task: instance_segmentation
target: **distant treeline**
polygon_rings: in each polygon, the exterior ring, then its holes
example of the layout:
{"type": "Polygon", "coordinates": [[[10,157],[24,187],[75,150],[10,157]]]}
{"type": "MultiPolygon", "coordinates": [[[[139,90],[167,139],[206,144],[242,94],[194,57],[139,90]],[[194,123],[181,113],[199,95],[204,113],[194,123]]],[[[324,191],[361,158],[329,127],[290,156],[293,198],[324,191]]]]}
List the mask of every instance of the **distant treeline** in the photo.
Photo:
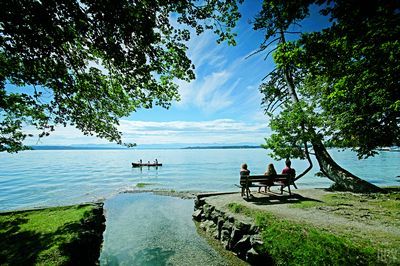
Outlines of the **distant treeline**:
{"type": "Polygon", "coordinates": [[[122,145],[120,148],[116,147],[101,147],[103,146],[98,147],[94,146],[90,147],[80,146],[32,146],[31,149],[34,150],[109,150],[122,149],[126,149],[126,147],[122,147],[122,145]]]}
{"type": "Polygon", "coordinates": [[[243,146],[201,146],[187,147],[181,149],[250,149],[261,148],[261,146],[241,145],[243,146]]]}

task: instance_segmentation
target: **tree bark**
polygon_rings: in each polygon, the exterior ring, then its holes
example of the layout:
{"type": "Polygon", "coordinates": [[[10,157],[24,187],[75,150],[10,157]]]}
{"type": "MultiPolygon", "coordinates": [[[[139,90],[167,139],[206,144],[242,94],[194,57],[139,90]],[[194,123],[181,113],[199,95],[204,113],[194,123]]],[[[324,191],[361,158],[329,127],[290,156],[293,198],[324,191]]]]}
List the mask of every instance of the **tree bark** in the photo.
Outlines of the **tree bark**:
{"type": "Polygon", "coordinates": [[[317,160],[320,167],[321,172],[327,177],[331,180],[335,182],[339,187],[349,191],[360,193],[385,192],[385,190],[374,185],[354,175],[348,171],[339,166],[332,158],[327,151],[321,140],[311,140],[312,144],[315,154],[317,160]]]}
{"type": "MultiPolygon", "coordinates": [[[[327,151],[324,145],[319,137],[318,137],[316,132],[312,129],[307,129],[311,135],[314,137],[310,140],[314,150],[316,158],[320,167],[321,172],[327,177],[331,180],[335,182],[342,189],[359,193],[382,192],[386,191],[352,174],[348,171],[339,166],[332,158],[327,151]]],[[[288,92],[292,102],[295,103],[299,102],[294,83],[293,77],[288,69],[285,66],[283,69],[284,77],[288,87],[288,92]]],[[[280,32],[281,43],[285,43],[285,38],[283,29],[280,32]]],[[[304,123],[301,123],[301,128],[304,133],[306,131],[304,123]]],[[[309,155],[307,150],[305,150],[307,154],[309,160],[309,155]]],[[[309,166],[308,170],[311,169],[309,166]]],[[[312,163],[310,166],[312,167],[312,163]]]]}

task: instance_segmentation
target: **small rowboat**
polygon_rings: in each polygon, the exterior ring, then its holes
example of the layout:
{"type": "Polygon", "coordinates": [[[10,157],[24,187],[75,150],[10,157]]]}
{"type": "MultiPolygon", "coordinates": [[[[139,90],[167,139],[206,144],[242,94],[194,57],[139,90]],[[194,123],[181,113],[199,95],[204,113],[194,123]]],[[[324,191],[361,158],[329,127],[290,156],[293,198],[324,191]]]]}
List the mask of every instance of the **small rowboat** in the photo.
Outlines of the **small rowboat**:
{"type": "Polygon", "coordinates": [[[142,167],[146,166],[151,167],[155,167],[162,166],[162,164],[160,163],[155,164],[157,163],[132,163],[132,167],[142,167]]]}

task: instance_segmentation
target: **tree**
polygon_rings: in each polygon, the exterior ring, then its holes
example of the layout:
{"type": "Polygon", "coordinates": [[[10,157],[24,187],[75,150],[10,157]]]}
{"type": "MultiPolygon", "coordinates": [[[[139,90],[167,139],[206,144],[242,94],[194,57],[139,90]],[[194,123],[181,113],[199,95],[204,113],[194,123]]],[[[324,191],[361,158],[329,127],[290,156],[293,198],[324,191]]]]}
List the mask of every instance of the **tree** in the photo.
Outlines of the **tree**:
{"type": "Polygon", "coordinates": [[[185,43],[190,37],[189,26],[199,34],[206,30],[212,30],[220,36],[219,40],[234,44],[234,35],[231,31],[239,15],[236,1],[228,0],[214,0],[199,4],[194,1],[156,0],[131,1],[123,0],[116,1],[106,0],[50,0],[35,1],[29,0],[10,1],[1,1],[0,30],[0,151],[14,152],[26,148],[22,142],[28,135],[22,130],[25,125],[32,125],[41,131],[39,137],[47,136],[58,125],[73,125],[87,135],[94,135],[122,144],[121,133],[117,130],[118,120],[140,108],[151,108],[154,104],[168,108],[173,100],[179,100],[178,90],[174,80],[179,79],[188,81],[194,79],[194,67],[186,54],[187,47],[185,43]],[[14,89],[6,89],[7,84],[16,85],[14,89]]]}
{"type": "MultiPolygon", "coordinates": [[[[308,159],[310,166],[299,178],[312,168],[310,157],[309,146],[313,149],[322,173],[334,181],[337,186],[349,190],[362,192],[369,191],[381,191],[378,187],[358,178],[341,167],[332,159],[324,146],[324,142],[341,147],[349,147],[355,149],[360,157],[373,155],[377,147],[399,143],[399,76],[398,72],[399,34],[399,4],[395,1],[381,1],[369,6],[355,1],[296,1],[295,3],[282,1],[264,1],[262,10],[255,21],[254,28],[266,30],[266,41],[272,39],[271,43],[278,41],[274,56],[277,68],[268,75],[268,80],[261,85],[260,89],[265,95],[263,103],[271,119],[270,127],[277,132],[267,139],[265,147],[273,149],[275,156],[279,158],[287,157],[308,159]],[[306,17],[309,12],[309,6],[314,3],[318,4],[323,15],[330,16],[332,23],[328,28],[320,32],[302,33],[293,41],[287,41],[288,28],[306,17]]],[[[263,44],[259,51],[263,50],[268,46],[263,44]]]]}

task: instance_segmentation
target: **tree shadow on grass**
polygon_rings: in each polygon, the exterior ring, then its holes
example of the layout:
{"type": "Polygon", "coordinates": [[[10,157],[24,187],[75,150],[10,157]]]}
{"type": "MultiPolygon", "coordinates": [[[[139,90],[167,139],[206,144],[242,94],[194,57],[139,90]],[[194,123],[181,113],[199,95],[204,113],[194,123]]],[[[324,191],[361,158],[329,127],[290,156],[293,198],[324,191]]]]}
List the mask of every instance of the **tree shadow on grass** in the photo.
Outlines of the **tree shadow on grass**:
{"type": "Polygon", "coordinates": [[[11,221],[1,221],[0,224],[1,231],[0,232],[0,264],[20,265],[27,264],[33,264],[36,259],[36,254],[42,249],[38,245],[42,236],[36,233],[27,231],[20,231],[20,225],[27,223],[28,220],[22,217],[18,217],[11,221]]]}
{"type": "MultiPolygon", "coordinates": [[[[24,218],[29,214],[22,212],[17,212],[10,222],[10,220],[1,219],[0,224],[0,265],[6,264],[9,265],[32,265],[39,262],[46,264],[60,264],[59,261],[64,265],[92,265],[97,262],[100,252],[100,248],[102,240],[102,233],[104,230],[104,225],[103,221],[97,221],[92,217],[93,213],[87,211],[84,215],[84,218],[79,221],[68,223],[60,227],[54,232],[46,233],[33,230],[22,230],[21,225],[28,223],[28,219],[24,218]],[[58,258],[49,258],[49,261],[41,261],[47,259],[39,256],[44,255],[41,253],[51,248],[58,248],[58,258]]],[[[0,214],[2,216],[11,214],[0,214]]],[[[50,257],[53,253],[49,252],[50,257]]]]}

